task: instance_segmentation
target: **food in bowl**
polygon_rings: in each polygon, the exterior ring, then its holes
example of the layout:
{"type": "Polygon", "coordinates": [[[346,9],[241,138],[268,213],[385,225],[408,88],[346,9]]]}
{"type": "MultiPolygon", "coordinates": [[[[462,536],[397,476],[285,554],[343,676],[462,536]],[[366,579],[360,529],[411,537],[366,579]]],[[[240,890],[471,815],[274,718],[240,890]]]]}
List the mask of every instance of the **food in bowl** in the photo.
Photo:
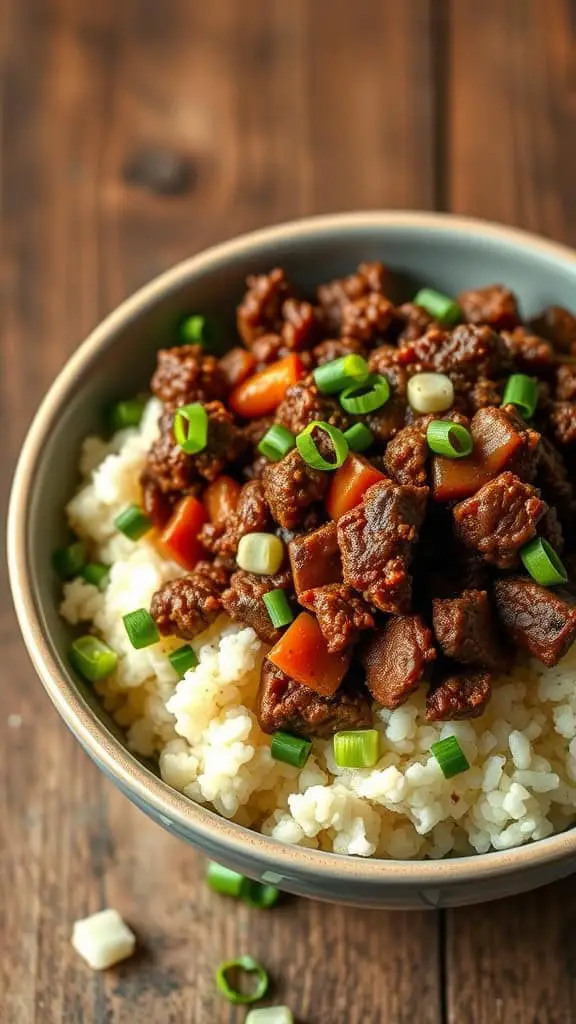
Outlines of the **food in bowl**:
{"type": "Polygon", "coordinates": [[[371,263],[301,299],[280,269],[253,277],[238,311],[238,338],[220,359],[210,351],[209,323],[196,314],[183,322],[181,343],[159,351],[149,399],[128,399],[116,406],[111,439],[87,438],[79,461],[83,483],[66,510],[77,539],[56,557],[65,582],[61,615],[84,630],[71,647],[72,663],[90,680],[138,755],[157,758],[165,782],[229,818],[286,842],[363,856],[418,858],[504,849],[552,834],[573,821],[576,805],[576,701],[573,682],[576,608],[569,589],[574,501],[570,467],[576,432],[576,318],[561,308],[547,309],[535,323],[523,324],[515,296],[503,285],[478,288],[452,299],[425,288],[401,306],[390,301],[390,275],[380,263],[371,263]]]}

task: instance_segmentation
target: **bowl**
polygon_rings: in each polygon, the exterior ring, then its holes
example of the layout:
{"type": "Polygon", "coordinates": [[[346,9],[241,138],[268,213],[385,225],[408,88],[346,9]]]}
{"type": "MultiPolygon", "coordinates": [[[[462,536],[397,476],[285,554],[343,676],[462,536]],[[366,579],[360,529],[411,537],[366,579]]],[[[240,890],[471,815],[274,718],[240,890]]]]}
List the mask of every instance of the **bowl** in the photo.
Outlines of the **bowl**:
{"type": "Polygon", "coordinates": [[[112,401],[147,387],[157,350],[182,315],[192,309],[233,322],[234,305],[240,299],[247,274],[281,265],[302,289],[350,272],[360,261],[380,258],[406,278],[411,291],[424,282],[450,295],[468,287],[503,281],[519,295],[525,315],[551,304],[572,305],[576,287],[576,254],[564,247],[523,232],[475,220],[439,214],[364,212],[308,219],[262,230],[217,246],[187,260],[160,276],[115,310],[78,349],[56,379],[38,411],[22,449],[12,489],[8,529],[9,568],[14,601],[24,639],[38,673],[57,710],[91,758],[133,803],[165,828],[217,860],[245,874],[300,895],[370,907],[409,908],[463,905],[518,893],[570,874],[576,863],[576,833],[574,829],[513,850],[435,861],[399,861],[355,858],[285,845],[228,821],[166,786],[153,767],[129,753],[117,728],[100,707],[88,684],[84,686],[71,674],[66,654],[71,637],[59,615],[57,585],[49,568],[53,549],[63,542],[65,527],[63,509],[77,482],[76,464],[82,438],[102,428],[102,410],[112,401]]]}

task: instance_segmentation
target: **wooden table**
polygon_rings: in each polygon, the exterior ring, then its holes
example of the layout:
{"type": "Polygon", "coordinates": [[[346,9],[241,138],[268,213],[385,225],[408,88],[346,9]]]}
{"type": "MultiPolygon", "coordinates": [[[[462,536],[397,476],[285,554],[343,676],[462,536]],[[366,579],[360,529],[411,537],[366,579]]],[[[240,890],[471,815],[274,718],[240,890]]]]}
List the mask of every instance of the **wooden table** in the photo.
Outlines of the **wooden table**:
{"type": "MultiPolygon", "coordinates": [[[[1,228],[2,458],[4,491],[27,424],[50,380],[87,331],[125,296],[175,261],[243,230],[304,214],[361,207],[444,209],[512,222],[576,245],[576,5],[564,0],[183,0],[0,0],[1,89],[3,96],[3,210],[1,228]]],[[[2,591],[0,718],[0,1019],[7,1024],[165,1024],[242,1022],[245,1013],[231,1009],[213,992],[212,966],[242,949],[264,959],[277,981],[276,992],[308,1024],[560,1024],[576,1020],[575,883],[569,881],[518,899],[449,913],[363,913],[291,899],[273,914],[259,914],[210,895],[202,884],[203,860],[134,810],[93,767],[51,708],[25,654],[4,587],[2,591]],[[142,938],[139,958],[103,976],[90,973],[69,946],[72,921],[107,904],[119,907],[142,938]]]]}

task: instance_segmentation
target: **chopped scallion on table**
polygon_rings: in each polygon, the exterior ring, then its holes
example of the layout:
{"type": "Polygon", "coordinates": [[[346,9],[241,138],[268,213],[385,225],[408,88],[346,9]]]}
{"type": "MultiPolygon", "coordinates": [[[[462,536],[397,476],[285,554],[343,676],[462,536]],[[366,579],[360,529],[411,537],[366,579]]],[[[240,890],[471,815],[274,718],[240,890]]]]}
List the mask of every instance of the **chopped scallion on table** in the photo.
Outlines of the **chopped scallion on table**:
{"type": "Polygon", "coordinates": [[[469,769],[470,765],[462,751],[457,739],[452,735],[436,742],[431,745],[431,751],[438,763],[445,778],[449,779],[469,769]]]}
{"type": "Polygon", "coordinates": [[[123,622],[130,641],[132,645],[135,649],[142,649],[159,641],[159,634],[157,626],[149,611],[143,608],[139,608],[123,616],[123,622]]]}
{"type": "Polygon", "coordinates": [[[241,899],[248,905],[256,909],[265,910],[270,909],[277,904],[281,894],[279,890],[275,887],[245,878],[241,893],[241,899]]]}
{"type": "Polygon", "coordinates": [[[373,729],[346,731],[339,732],[334,735],[333,748],[335,762],[340,768],[367,768],[372,767],[376,764],[379,754],[379,735],[377,730],[373,729]]]}
{"type": "Polygon", "coordinates": [[[290,608],[286,594],[283,589],[276,589],[263,595],[263,600],[272,624],[277,628],[288,625],[293,619],[293,614],[290,608]]]}
{"type": "Polygon", "coordinates": [[[264,997],[268,989],[269,979],[266,971],[252,956],[246,955],[221,963],[216,972],[216,985],[221,994],[230,1002],[234,1004],[250,1004],[258,1001],[264,997]],[[232,975],[240,976],[243,974],[254,975],[255,986],[251,992],[245,992],[229,980],[232,975]]]}
{"type": "Polygon", "coordinates": [[[152,529],[153,523],[146,514],[138,506],[132,505],[128,507],[114,519],[114,526],[129,539],[133,541],[137,541],[152,529]]]}
{"type": "Polygon", "coordinates": [[[562,562],[550,544],[544,538],[536,537],[520,550],[520,557],[524,566],[534,580],[542,586],[552,586],[568,582],[568,575],[562,562]]]}
{"type": "Polygon", "coordinates": [[[205,408],[200,402],[178,407],[175,414],[173,426],[174,438],[181,449],[187,454],[195,454],[206,448],[208,432],[208,416],[205,408]]]}
{"type": "Polygon", "coordinates": [[[139,426],[146,404],[146,399],[142,398],[133,398],[117,402],[112,408],[110,416],[111,430],[115,432],[126,428],[139,426]]]}
{"type": "Polygon", "coordinates": [[[535,411],[538,403],[538,386],[535,379],[524,374],[514,374],[508,378],[505,388],[502,400],[502,405],[511,404],[517,408],[521,416],[525,419],[531,418],[535,411]]]}
{"type": "Polygon", "coordinates": [[[284,732],[279,731],[273,734],[271,744],[271,755],[276,760],[284,762],[301,769],[305,764],[309,756],[312,744],[309,740],[294,736],[284,732]]]}
{"type": "Polygon", "coordinates": [[[453,326],[462,316],[462,309],[456,301],[449,297],[432,289],[424,288],[417,293],[413,300],[414,304],[424,308],[435,319],[445,326],[453,326]]]}
{"type": "Polygon", "coordinates": [[[304,430],[296,436],[296,445],[302,459],[315,470],[328,471],[337,469],[343,464],[348,453],[348,443],[342,431],[326,422],[314,420],[308,424],[304,430]],[[313,435],[315,431],[326,434],[333,448],[334,457],[333,461],[327,459],[320,453],[313,435]]]}
{"type": "Polygon", "coordinates": [[[274,575],[280,568],[285,556],[284,546],[280,538],[273,534],[258,532],[253,532],[242,537],[239,542],[236,555],[236,560],[239,567],[245,571],[261,575],[274,575]]]}
{"type": "Polygon", "coordinates": [[[279,1005],[250,1010],[246,1017],[245,1024],[294,1024],[294,1018],[290,1009],[284,1005],[279,1005]]]}
{"type": "Polygon", "coordinates": [[[95,636],[86,635],[76,639],[71,646],[70,653],[70,661],[80,674],[90,682],[97,682],[103,680],[115,670],[117,663],[117,654],[106,644],[95,636]]]}
{"type": "Polygon", "coordinates": [[[435,453],[451,459],[458,459],[468,456],[473,450],[473,439],[468,429],[462,425],[448,420],[432,420],[428,425],[426,432],[426,437],[429,448],[435,453]]]}
{"type": "Polygon", "coordinates": [[[80,574],[86,563],[86,553],[84,545],[81,541],[76,541],[65,547],[54,552],[53,559],[54,567],[61,579],[68,580],[80,574]]]}
{"type": "Polygon", "coordinates": [[[209,888],[217,893],[237,898],[241,897],[243,887],[247,880],[243,875],[213,861],[209,861],[206,872],[206,882],[209,888]]]}
{"type": "Polygon", "coordinates": [[[357,354],[349,354],[323,364],[317,367],[313,372],[313,377],[319,392],[326,394],[335,394],[350,386],[363,383],[369,377],[369,368],[365,359],[357,354]]]}
{"type": "Polygon", "coordinates": [[[368,449],[374,443],[374,436],[371,430],[363,423],[355,423],[349,429],[344,432],[344,436],[348,444],[350,450],[357,453],[360,453],[368,449]]]}
{"type": "Polygon", "coordinates": [[[83,567],[80,575],[88,582],[102,589],[104,588],[108,580],[109,576],[110,567],[101,563],[89,562],[83,567]]]}
{"type": "Polygon", "coordinates": [[[205,344],[210,342],[213,338],[213,331],[210,323],[207,318],[201,315],[195,314],[187,317],[181,322],[179,332],[181,341],[188,344],[205,344]]]}
{"type": "Polygon", "coordinates": [[[189,644],[187,644],[171,652],[168,656],[173,667],[180,678],[184,676],[186,672],[198,665],[198,659],[194,650],[189,644]]]}
{"type": "Polygon", "coordinates": [[[266,432],[263,436],[257,447],[259,452],[272,461],[278,461],[284,457],[295,445],[296,441],[295,437],[290,430],[279,424],[273,424],[266,432]]]}
{"type": "Polygon", "coordinates": [[[364,383],[354,385],[345,389],[339,396],[339,400],[343,409],[349,413],[358,415],[372,412],[382,407],[388,400],[390,396],[390,385],[387,378],[376,373],[368,377],[364,383]]]}

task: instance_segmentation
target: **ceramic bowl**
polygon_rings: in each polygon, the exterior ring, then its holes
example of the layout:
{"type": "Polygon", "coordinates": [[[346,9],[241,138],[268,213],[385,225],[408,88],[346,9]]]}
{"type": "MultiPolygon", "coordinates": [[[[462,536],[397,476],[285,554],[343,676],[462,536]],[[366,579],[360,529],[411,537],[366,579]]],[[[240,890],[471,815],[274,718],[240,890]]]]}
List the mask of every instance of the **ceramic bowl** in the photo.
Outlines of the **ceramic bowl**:
{"type": "Polygon", "coordinates": [[[65,525],[62,511],[77,482],[77,459],[82,438],[102,428],[102,410],[112,401],[135,392],[149,381],[157,350],[182,315],[192,309],[230,321],[231,337],[235,303],[241,298],[247,274],[281,265],[302,289],[350,272],[362,260],[382,259],[405,278],[407,296],[424,283],[452,295],[468,287],[503,281],[519,295],[525,315],[551,304],[573,306],[576,289],[576,254],[563,247],[516,230],[467,219],[435,214],[362,212],[304,220],[252,233],[192,257],[160,276],[113,312],[74,353],[50,389],[35,418],[21,452],[12,491],[8,543],[11,583],[22,633],[38,674],[61,716],[94,761],[138,807],[171,832],[234,869],[301,895],[371,907],[438,907],[484,901],[525,890],[570,874],[576,863],[576,829],[506,852],[434,861],[408,862],[347,857],[284,845],[228,821],[166,786],[153,768],[128,752],[119,733],[90,691],[73,676],[66,658],[70,634],[58,615],[58,588],[50,568],[52,550],[64,541],[65,525]]]}

